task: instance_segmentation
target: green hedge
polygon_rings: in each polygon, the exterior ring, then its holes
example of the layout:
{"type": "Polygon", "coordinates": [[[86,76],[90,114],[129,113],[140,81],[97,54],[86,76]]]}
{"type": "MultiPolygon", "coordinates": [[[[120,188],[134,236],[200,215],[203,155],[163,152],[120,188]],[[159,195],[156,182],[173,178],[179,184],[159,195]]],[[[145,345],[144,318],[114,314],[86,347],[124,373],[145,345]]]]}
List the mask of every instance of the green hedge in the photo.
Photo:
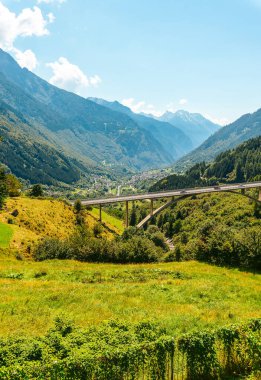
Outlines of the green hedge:
{"type": "Polygon", "coordinates": [[[0,340],[0,379],[11,380],[83,379],[88,380],[138,380],[142,379],[153,380],[200,380],[223,379],[227,376],[234,376],[247,375],[259,370],[261,354],[260,334],[261,320],[254,320],[246,324],[229,326],[213,331],[205,331],[188,334],[175,338],[165,335],[164,331],[157,325],[145,322],[130,326],[116,321],[107,322],[97,327],[92,327],[83,331],[76,328],[66,320],[62,320],[58,318],[54,328],[43,337],[33,338],[23,338],[19,337],[0,340]]]}

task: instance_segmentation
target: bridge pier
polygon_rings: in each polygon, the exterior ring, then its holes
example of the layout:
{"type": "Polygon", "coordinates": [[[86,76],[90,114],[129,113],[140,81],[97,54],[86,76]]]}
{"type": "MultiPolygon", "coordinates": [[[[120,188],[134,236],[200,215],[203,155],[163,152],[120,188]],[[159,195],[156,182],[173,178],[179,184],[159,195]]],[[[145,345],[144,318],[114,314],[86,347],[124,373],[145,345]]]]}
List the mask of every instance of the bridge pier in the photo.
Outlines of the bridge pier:
{"type": "Polygon", "coordinates": [[[241,194],[244,195],[245,195],[245,189],[241,189],[241,194]]]}
{"type": "Polygon", "coordinates": [[[99,222],[102,223],[102,206],[100,203],[99,208],[99,222]]]}
{"type": "Polygon", "coordinates": [[[261,188],[260,186],[259,191],[258,201],[261,202],[261,188]]]}
{"type": "Polygon", "coordinates": [[[126,210],[125,221],[125,225],[127,229],[129,226],[129,204],[127,200],[126,203],[126,210]]]}
{"type": "Polygon", "coordinates": [[[151,200],[150,211],[150,215],[153,216],[154,209],[153,200],[152,198],[151,200]]]}

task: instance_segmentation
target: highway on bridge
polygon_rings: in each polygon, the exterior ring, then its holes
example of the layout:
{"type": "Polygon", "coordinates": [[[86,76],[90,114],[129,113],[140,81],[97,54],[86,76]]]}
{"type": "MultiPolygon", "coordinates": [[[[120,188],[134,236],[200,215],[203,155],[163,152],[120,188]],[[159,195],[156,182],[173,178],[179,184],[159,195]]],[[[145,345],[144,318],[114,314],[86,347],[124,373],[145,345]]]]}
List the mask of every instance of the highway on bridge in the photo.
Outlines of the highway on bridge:
{"type": "Polygon", "coordinates": [[[110,197],[106,197],[94,199],[87,199],[81,201],[82,205],[90,206],[93,205],[100,205],[116,203],[121,202],[135,201],[144,200],[148,199],[151,200],[162,198],[166,198],[178,196],[191,196],[197,194],[221,192],[240,190],[245,191],[243,190],[254,188],[261,188],[261,181],[254,182],[235,184],[230,184],[213,186],[193,188],[186,188],[174,190],[147,193],[130,195],[126,195],[110,197]]]}

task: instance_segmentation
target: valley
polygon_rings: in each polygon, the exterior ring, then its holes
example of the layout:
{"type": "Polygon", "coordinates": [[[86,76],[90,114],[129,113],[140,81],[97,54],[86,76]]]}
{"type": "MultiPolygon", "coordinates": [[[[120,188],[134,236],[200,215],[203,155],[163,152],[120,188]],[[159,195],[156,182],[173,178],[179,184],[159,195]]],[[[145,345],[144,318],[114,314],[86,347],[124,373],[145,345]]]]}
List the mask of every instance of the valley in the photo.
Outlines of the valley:
{"type": "MultiPolygon", "coordinates": [[[[0,375],[2,380],[90,380],[237,380],[241,379],[256,380],[260,378],[261,207],[260,203],[261,169],[261,110],[245,115],[223,127],[198,113],[184,110],[168,110],[160,115],[142,111],[144,101],[133,107],[133,100],[109,101],[99,97],[82,96],[58,87],[18,64],[10,54],[0,48],[0,375]]],[[[86,78],[89,87],[98,77],[86,78]]],[[[188,101],[182,98],[179,105],[185,105],[188,101]]],[[[65,58],[60,58],[58,62],[68,62],[65,58]]]]}

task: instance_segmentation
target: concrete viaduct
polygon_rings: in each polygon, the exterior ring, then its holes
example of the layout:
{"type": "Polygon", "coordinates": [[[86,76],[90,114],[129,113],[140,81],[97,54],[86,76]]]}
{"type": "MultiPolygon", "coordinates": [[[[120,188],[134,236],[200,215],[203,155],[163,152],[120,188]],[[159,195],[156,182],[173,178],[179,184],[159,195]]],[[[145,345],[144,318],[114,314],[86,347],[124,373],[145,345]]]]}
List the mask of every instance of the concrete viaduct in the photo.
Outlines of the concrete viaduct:
{"type": "Polygon", "coordinates": [[[129,225],[129,202],[144,200],[150,200],[150,214],[142,220],[137,226],[137,228],[141,228],[152,218],[171,205],[183,199],[194,195],[201,194],[221,192],[230,192],[247,197],[256,202],[261,203],[261,181],[256,182],[252,182],[236,184],[217,185],[213,186],[193,188],[188,188],[173,190],[140,194],[121,196],[106,197],[97,199],[87,199],[81,201],[82,205],[87,206],[92,206],[96,205],[99,206],[99,220],[102,221],[102,205],[111,204],[121,202],[125,202],[126,206],[126,215],[125,224],[127,228],[129,225]],[[258,188],[259,192],[258,199],[251,196],[246,193],[247,189],[258,188]],[[159,199],[167,199],[167,203],[154,210],[154,201],[159,199]]]}

